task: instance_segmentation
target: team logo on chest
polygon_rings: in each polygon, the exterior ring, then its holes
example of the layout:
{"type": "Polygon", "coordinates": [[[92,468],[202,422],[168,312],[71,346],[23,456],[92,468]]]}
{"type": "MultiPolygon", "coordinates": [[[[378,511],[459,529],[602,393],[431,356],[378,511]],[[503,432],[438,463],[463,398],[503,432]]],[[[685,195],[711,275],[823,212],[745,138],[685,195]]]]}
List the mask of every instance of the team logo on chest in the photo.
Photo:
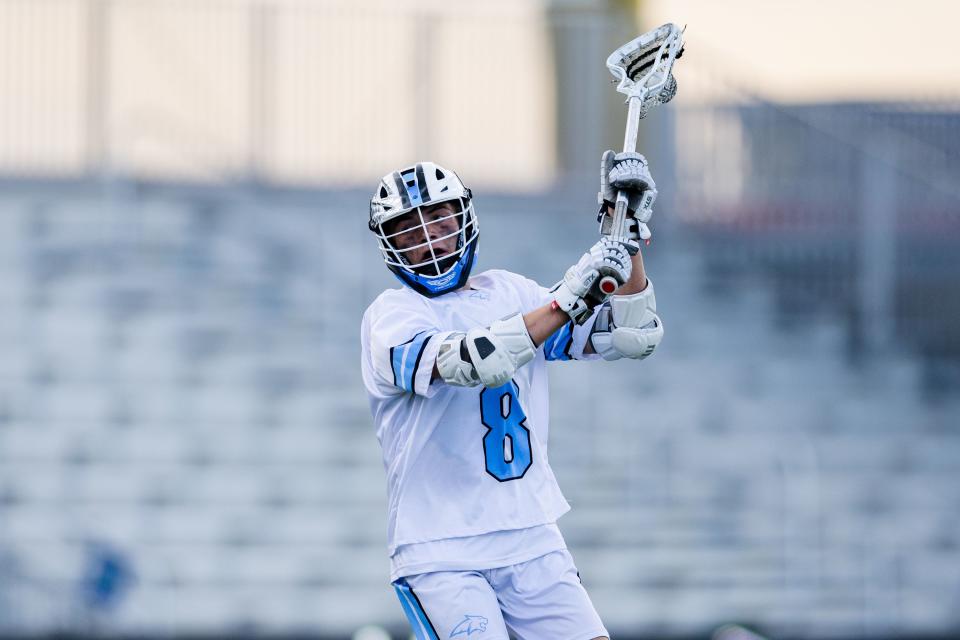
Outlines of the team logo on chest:
{"type": "Polygon", "coordinates": [[[474,633],[481,633],[485,631],[488,623],[488,619],[482,616],[470,615],[465,615],[465,618],[454,628],[449,637],[453,638],[457,636],[464,636],[469,637],[474,633]]]}

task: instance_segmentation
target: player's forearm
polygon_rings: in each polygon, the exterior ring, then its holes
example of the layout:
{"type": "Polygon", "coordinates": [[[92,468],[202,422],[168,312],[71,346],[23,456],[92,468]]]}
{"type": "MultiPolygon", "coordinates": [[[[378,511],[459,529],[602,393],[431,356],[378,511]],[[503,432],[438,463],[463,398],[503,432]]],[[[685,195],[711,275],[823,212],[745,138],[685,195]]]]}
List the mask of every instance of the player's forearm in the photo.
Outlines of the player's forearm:
{"type": "MultiPolygon", "coordinates": [[[[547,304],[523,315],[523,320],[531,339],[537,348],[541,345],[554,333],[570,320],[569,316],[560,309],[554,309],[551,304],[547,304]]],[[[440,378],[439,370],[435,361],[434,365],[432,379],[435,380],[440,378]]]]}
{"type": "Polygon", "coordinates": [[[643,291],[647,285],[647,279],[644,268],[642,256],[640,250],[632,258],[632,271],[629,280],[616,291],[613,295],[631,295],[643,291]]]}
{"type": "Polygon", "coordinates": [[[563,311],[548,304],[531,311],[523,316],[524,321],[531,339],[537,347],[541,345],[560,328],[570,321],[570,317],[563,311]]]}

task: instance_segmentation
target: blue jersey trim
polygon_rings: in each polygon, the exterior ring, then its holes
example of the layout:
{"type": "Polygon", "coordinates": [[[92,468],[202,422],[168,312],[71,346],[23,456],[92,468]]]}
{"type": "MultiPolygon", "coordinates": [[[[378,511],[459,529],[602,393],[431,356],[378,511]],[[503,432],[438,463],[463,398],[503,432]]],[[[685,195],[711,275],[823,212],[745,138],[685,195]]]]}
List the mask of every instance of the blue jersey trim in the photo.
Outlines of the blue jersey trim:
{"type": "Polygon", "coordinates": [[[408,392],[414,391],[415,378],[417,370],[428,340],[432,334],[421,331],[408,341],[390,349],[390,356],[394,382],[396,386],[408,392]]]}
{"type": "Polygon", "coordinates": [[[393,583],[396,592],[417,640],[439,640],[438,634],[423,608],[422,604],[405,579],[402,578],[393,583]]]}
{"type": "Polygon", "coordinates": [[[559,360],[564,361],[572,359],[569,353],[573,338],[572,329],[573,325],[572,321],[566,324],[548,337],[543,346],[546,359],[549,361],[559,360]]]}

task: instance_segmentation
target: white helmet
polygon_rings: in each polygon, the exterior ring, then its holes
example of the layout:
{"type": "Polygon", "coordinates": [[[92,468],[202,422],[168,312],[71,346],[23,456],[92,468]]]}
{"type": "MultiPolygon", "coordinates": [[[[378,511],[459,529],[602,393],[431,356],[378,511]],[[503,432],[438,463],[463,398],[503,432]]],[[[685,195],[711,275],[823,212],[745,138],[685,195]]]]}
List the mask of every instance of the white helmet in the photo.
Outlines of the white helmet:
{"type": "Polygon", "coordinates": [[[430,162],[420,162],[415,165],[384,175],[370,202],[369,227],[377,236],[380,249],[388,268],[406,285],[428,297],[434,297],[462,287],[468,278],[476,258],[478,239],[478,226],[472,203],[472,194],[455,173],[430,162]],[[412,212],[417,212],[420,228],[426,241],[413,247],[399,249],[392,239],[411,230],[388,234],[384,229],[384,223],[412,212]],[[456,252],[438,258],[434,253],[433,244],[454,234],[431,239],[427,226],[455,217],[458,223],[456,252]],[[451,201],[457,211],[447,216],[426,223],[421,208],[451,201]],[[407,258],[408,252],[426,246],[430,248],[430,258],[422,262],[413,263],[407,258]]]}

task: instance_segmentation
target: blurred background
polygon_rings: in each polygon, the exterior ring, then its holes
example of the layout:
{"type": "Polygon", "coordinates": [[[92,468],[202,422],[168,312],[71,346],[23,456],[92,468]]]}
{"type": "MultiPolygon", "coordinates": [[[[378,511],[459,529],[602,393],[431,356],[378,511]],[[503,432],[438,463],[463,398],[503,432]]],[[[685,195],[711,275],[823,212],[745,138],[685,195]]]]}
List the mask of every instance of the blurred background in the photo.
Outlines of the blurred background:
{"type": "Polygon", "coordinates": [[[645,257],[666,329],[665,342],[647,362],[551,364],[552,464],[574,510],[560,521],[592,599],[615,638],[903,638],[960,636],[960,51],[954,30],[960,11],[955,1],[529,0],[366,2],[290,0],[0,0],[0,637],[233,637],[406,638],[410,633],[388,581],[384,474],[359,371],[360,314],[382,289],[395,286],[366,227],[368,197],[382,174],[425,158],[456,170],[474,192],[482,233],[479,269],[508,268],[550,285],[594,241],[599,154],[621,145],[626,109],[603,64],[609,52],[639,33],[667,21],[688,25],[677,100],[641,121],[641,143],[661,192],[645,257]]]}

